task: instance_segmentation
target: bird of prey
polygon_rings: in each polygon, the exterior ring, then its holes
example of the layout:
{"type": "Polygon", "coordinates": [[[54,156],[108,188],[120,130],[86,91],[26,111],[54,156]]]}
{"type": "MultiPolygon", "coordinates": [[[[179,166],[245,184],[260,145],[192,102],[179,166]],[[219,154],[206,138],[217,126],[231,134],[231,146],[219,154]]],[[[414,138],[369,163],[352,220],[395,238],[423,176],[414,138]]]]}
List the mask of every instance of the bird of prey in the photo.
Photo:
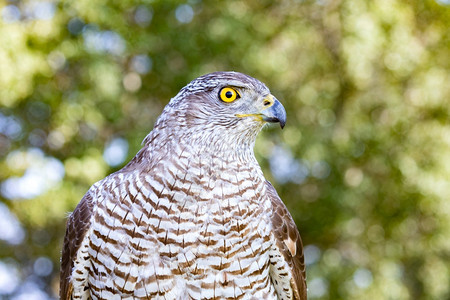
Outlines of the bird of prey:
{"type": "Polygon", "coordinates": [[[283,129],[286,121],[286,110],[263,83],[245,74],[234,72],[215,72],[195,79],[182,89],[168,104],[143,142],[143,147],[124,168],[94,184],[85,195],[68,219],[61,260],[60,293],[62,299],[306,299],[305,269],[302,243],[294,221],[272,185],[266,180],[253,152],[256,137],[265,124],[278,122],[283,129]]]}

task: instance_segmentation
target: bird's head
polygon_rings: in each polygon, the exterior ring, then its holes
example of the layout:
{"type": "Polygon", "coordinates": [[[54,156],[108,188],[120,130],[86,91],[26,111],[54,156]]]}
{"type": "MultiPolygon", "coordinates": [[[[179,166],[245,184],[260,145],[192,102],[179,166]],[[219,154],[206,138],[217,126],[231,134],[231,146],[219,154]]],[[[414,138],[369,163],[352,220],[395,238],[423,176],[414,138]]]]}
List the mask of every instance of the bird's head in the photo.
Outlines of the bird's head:
{"type": "Polygon", "coordinates": [[[165,114],[173,116],[177,119],[177,123],[192,134],[196,133],[201,138],[213,137],[217,139],[224,138],[224,142],[235,143],[243,142],[247,144],[253,144],[256,136],[265,124],[278,122],[283,129],[286,122],[286,112],[282,104],[272,95],[267,87],[260,81],[247,75],[236,72],[215,72],[197,78],[181,89],[177,96],[172,99],[161,116],[163,118],[165,114]]]}

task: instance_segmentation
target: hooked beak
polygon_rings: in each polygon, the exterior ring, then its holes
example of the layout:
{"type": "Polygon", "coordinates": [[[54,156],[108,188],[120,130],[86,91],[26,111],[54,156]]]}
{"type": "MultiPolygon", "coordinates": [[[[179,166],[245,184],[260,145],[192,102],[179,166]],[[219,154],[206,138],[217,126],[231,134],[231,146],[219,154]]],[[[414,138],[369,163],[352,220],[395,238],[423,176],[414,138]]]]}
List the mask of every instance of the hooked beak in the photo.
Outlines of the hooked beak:
{"type": "Polygon", "coordinates": [[[286,123],[286,113],[285,109],[281,103],[274,96],[270,95],[265,98],[264,105],[268,107],[264,109],[261,113],[262,119],[267,122],[274,123],[278,122],[280,123],[280,127],[283,129],[286,123]]]}
{"type": "Polygon", "coordinates": [[[260,121],[263,121],[273,123],[279,122],[282,129],[283,129],[286,123],[286,112],[283,106],[273,95],[269,94],[263,100],[263,102],[258,104],[259,108],[259,112],[256,113],[238,114],[235,115],[240,118],[248,117],[252,117],[260,121]]]}

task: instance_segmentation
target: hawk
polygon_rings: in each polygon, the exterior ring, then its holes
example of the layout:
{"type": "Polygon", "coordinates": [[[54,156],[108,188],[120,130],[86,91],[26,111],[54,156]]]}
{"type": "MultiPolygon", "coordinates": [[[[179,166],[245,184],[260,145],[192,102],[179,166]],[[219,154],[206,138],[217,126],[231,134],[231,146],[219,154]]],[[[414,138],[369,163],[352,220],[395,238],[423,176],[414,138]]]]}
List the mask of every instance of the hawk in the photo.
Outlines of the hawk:
{"type": "Polygon", "coordinates": [[[234,72],[215,72],[195,79],[182,89],[168,104],[143,142],[143,147],[125,167],[93,185],[85,195],[68,219],[61,262],[60,287],[60,299],[306,299],[305,269],[302,243],[294,221],[272,185],[266,180],[253,152],[256,137],[265,124],[277,122],[284,128],[286,120],[285,109],[264,84],[245,74],[234,72]]]}

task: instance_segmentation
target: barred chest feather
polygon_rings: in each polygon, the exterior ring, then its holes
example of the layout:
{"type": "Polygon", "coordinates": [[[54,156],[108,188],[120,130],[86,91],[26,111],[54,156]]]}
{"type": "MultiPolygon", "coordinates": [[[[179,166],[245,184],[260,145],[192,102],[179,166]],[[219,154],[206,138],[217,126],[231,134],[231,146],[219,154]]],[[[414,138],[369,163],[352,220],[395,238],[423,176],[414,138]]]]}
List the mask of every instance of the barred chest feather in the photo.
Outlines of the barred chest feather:
{"type": "MultiPolygon", "coordinates": [[[[96,202],[91,228],[84,239],[89,259],[85,264],[76,264],[79,272],[74,271],[74,289],[76,297],[87,298],[84,287],[89,286],[93,299],[131,298],[160,299],[276,299],[275,291],[269,276],[269,254],[272,243],[270,221],[271,203],[267,196],[264,177],[253,155],[223,158],[212,155],[206,157],[177,147],[173,153],[161,154],[172,159],[162,159],[143,168],[125,168],[125,171],[113,174],[95,185],[90,190],[96,202]],[[87,281],[76,281],[76,275],[89,273],[87,281]]],[[[81,250],[78,259],[83,260],[81,250]]]]}

